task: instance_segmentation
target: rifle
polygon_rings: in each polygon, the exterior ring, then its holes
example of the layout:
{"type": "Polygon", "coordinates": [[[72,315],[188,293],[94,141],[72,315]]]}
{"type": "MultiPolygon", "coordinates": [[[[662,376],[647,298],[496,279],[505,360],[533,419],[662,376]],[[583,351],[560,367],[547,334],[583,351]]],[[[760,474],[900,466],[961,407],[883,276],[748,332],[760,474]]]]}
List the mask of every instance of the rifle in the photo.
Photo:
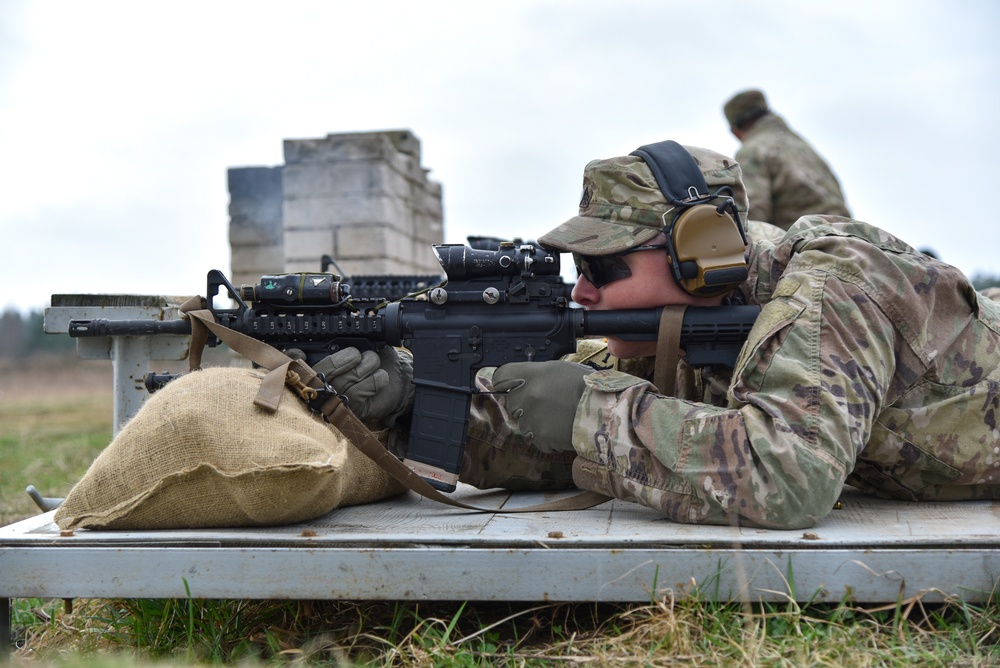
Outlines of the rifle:
{"type": "MultiPolygon", "coordinates": [[[[352,346],[364,350],[377,350],[386,345],[404,347],[412,352],[415,391],[405,463],[435,488],[449,493],[455,489],[462,461],[477,370],[512,362],[553,360],[576,351],[577,338],[614,335],[627,340],[656,340],[662,309],[605,311],[589,311],[573,306],[566,297],[570,293],[560,275],[559,254],[531,244],[500,243],[495,250],[477,249],[456,243],[433,246],[447,280],[416,295],[381,304],[367,299],[358,304],[339,275],[327,273],[293,273],[263,276],[258,284],[235,288],[218,269],[208,272],[206,305],[217,323],[277,347],[302,351],[309,365],[342,348],[352,346]],[[216,297],[228,297],[235,306],[227,309],[216,305],[216,297]]],[[[686,308],[679,342],[692,366],[732,368],[760,310],[758,306],[723,306],[686,308]]],[[[69,333],[71,337],[191,333],[188,320],[161,321],[96,319],[70,321],[69,333]]],[[[219,339],[210,336],[209,346],[219,345],[219,339]]]]}

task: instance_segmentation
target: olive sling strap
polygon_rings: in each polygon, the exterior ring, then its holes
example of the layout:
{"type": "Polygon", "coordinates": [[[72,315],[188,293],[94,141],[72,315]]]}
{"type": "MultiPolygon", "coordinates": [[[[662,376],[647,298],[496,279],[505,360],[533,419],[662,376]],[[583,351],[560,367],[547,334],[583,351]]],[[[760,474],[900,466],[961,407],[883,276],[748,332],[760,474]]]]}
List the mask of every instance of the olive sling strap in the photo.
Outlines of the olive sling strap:
{"type": "Polygon", "coordinates": [[[210,332],[233,350],[267,370],[254,404],[269,412],[276,410],[286,384],[344,435],[363,453],[374,461],[404,486],[424,497],[455,507],[478,512],[495,512],[512,513],[587,509],[608,501],[611,497],[595,492],[587,491],[562,499],[515,509],[484,508],[463,503],[443,494],[413,472],[385,448],[365,425],[347,407],[338,395],[329,390],[316,372],[303,361],[294,359],[268,344],[218,324],[200,297],[194,297],[183,304],[179,309],[191,322],[190,369],[200,369],[203,350],[210,332]]]}
{"type": "Polygon", "coordinates": [[[676,378],[680,355],[679,354],[681,333],[686,305],[663,307],[658,333],[653,382],[660,394],[667,396],[675,396],[676,390],[676,378]]]}

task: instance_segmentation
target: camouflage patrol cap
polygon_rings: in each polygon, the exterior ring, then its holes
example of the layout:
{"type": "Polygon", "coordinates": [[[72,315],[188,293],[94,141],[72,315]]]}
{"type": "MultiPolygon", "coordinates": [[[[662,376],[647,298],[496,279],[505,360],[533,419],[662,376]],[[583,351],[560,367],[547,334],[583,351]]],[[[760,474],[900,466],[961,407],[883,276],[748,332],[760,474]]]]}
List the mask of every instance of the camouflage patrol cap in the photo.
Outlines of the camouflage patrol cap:
{"type": "MultiPolygon", "coordinates": [[[[671,208],[645,161],[636,155],[591,161],[584,169],[583,191],[578,214],[539,238],[538,242],[545,247],[588,255],[605,255],[614,254],[647,243],[663,231],[663,214],[671,208]]],[[[745,221],[748,202],[739,164],[733,159],[707,149],[685,146],[700,168],[711,193],[723,186],[731,186],[736,207],[745,221]]]]}
{"type": "Polygon", "coordinates": [[[724,106],[724,113],[731,127],[736,129],[740,129],[769,111],[766,99],[763,93],[758,90],[752,89],[735,94],[724,106]]]}

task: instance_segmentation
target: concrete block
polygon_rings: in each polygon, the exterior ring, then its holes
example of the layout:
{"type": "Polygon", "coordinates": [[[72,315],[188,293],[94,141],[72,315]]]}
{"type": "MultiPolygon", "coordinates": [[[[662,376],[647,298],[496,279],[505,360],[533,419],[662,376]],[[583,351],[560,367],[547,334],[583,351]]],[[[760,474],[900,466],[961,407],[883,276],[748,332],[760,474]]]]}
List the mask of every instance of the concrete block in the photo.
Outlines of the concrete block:
{"type": "Polygon", "coordinates": [[[396,260],[406,263],[411,255],[412,237],[402,233],[397,229],[388,225],[378,224],[344,226],[337,228],[335,246],[337,261],[364,258],[375,258],[384,257],[391,260],[396,260]]]}
{"type": "Polygon", "coordinates": [[[408,178],[419,183],[427,181],[427,171],[420,166],[420,149],[419,140],[410,132],[406,130],[378,132],[331,134],[321,139],[308,139],[284,140],[284,153],[286,165],[314,163],[326,163],[364,160],[384,162],[408,178]]]}
{"type": "Polygon", "coordinates": [[[283,272],[284,262],[284,251],[282,245],[240,245],[231,247],[231,265],[235,271],[256,273],[261,274],[283,272]]]}
{"type": "Polygon", "coordinates": [[[285,165],[274,168],[235,168],[230,171],[230,239],[234,274],[258,279],[261,274],[294,271],[320,271],[322,254],[329,254],[355,271],[370,274],[440,274],[440,269],[430,245],[444,241],[442,186],[428,178],[429,170],[420,167],[420,141],[408,129],[371,132],[331,134],[323,138],[285,140],[285,165]]]}
{"type": "MultiPolygon", "coordinates": [[[[322,264],[320,260],[321,255],[315,259],[309,258],[303,258],[288,260],[286,262],[286,267],[284,271],[287,273],[302,273],[300,272],[311,273],[320,272],[322,268],[322,264]]],[[[328,273],[338,274],[336,267],[328,267],[328,273]]]]}
{"type": "Polygon", "coordinates": [[[366,159],[391,159],[392,155],[402,154],[419,159],[420,151],[419,141],[409,130],[391,130],[385,131],[350,133],[332,133],[323,138],[285,140],[283,145],[285,164],[366,159]]]}
{"type": "Polygon", "coordinates": [[[275,244],[280,245],[283,234],[283,225],[266,226],[237,221],[231,219],[229,227],[229,241],[231,246],[246,245],[262,245],[275,244]]]}
{"type": "Polygon", "coordinates": [[[443,201],[439,192],[436,194],[426,191],[421,193],[421,197],[417,200],[418,204],[417,208],[422,212],[439,220],[443,220],[443,201]]]}
{"type": "Polygon", "coordinates": [[[347,259],[340,263],[348,277],[352,275],[405,275],[415,273],[409,265],[399,260],[387,258],[370,258],[366,259],[347,259]]]}
{"type": "Polygon", "coordinates": [[[285,262],[296,261],[304,259],[309,260],[315,258],[315,265],[318,271],[320,257],[324,254],[334,254],[334,231],[330,229],[320,230],[314,229],[310,230],[285,230],[284,253],[285,262]]]}
{"type": "Polygon", "coordinates": [[[421,243],[426,245],[443,243],[444,239],[444,227],[440,218],[427,215],[426,213],[415,214],[412,224],[411,234],[416,242],[421,243]]]}
{"type": "Polygon", "coordinates": [[[283,189],[285,198],[296,199],[310,197],[329,197],[351,195],[384,195],[395,196],[402,199],[410,199],[413,188],[411,183],[404,175],[393,169],[385,162],[359,161],[335,163],[308,163],[292,165],[285,168],[283,175],[283,189]]]}
{"type": "MultiPolygon", "coordinates": [[[[417,269],[415,273],[421,273],[442,274],[443,271],[435,253],[433,249],[433,244],[424,242],[417,240],[414,245],[412,256],[414,265],[417,269]]],[[[434,243],[441,243],[440,240],[434,243]]]]}
{"type": "Polygon", "coordinates": [[[282,234],[282,202],[283,198],[282,177],[283,167],[248,167],[227,169],[227,177],[230,196],[229,212],[230,218],[230,241],[237,243],[272,243],[280,241],[282,234]]]}
{"type": "Polygon", "coordinates": [[[346,195],[338,197],[317,197],[294,199],[286,198],[283,207],[283,217],[286,230],[303,229],[311,229],[368,223],[379,223],[392,225],[403,231],[408,231],[413,215],[410,207],[399,199],[382,195],[374,196],[346,195]]]}

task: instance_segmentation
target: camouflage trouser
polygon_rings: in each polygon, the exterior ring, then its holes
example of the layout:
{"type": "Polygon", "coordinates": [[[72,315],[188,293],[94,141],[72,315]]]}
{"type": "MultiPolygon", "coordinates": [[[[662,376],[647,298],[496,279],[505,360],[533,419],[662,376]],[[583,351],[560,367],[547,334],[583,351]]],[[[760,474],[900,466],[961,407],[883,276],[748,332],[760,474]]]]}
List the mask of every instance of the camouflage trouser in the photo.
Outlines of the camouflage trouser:
{"type": "MultiPolygon", "coordinates": [[[[574,462],[577,458],[576,452],[568,447],[564,452],[545,453],[538,450],[516,430],[516,422],[507,414],[503,405],[492,393],[492,367],[480,371],[476,379],[477,394],[473,398],[468,437],[460,480],[481,489],[496,488],[543,491],[573,488],[574,462]]],[[[603,339],[585,339],[579,341],[577,352],[563,359],[586,364],[596,369],[617,368],[618,361],[611,356],[603,339]]],[[[628,368],[637,373],[652,373],[651,363],[639,362],[628,368]]]]}
{"type": "Polygon", "coordinates": [[[470,439],[467,444],[460,478],[461,482],[472,485],[480,489],[499,488],[524,491],[544,491],[570,488],[574,487],[572,472],[576,452],[543,453],[524,442],[507,443],[501,447],[479,440],[470,439]]]}
{"type": "MultiPolygon", "coordinates": [[[[518,491],[549,491],[575,487],[572,476],[573,462],[577,454],[572,451],[545,454],[528,443],[508,434],[505,440],[496,432],[490,431],[489,435],[497,438],[484,438],[470,435],[466,444],[460,476],[460,481],[480,489],[501,488],[518,491]]],[[[405,458],[408,430],[398,429],[376,431],[380,441],[399,459],[405,458]]]]}
{"type": "Polygon", "coordinates": [[[459,481],[481,489],[502,488],[513,490],[534,490],[541,491],[573,488],[572,467],[576,454],[573,450],[543,454],[515,430],[515,421],[510,418],[492,393],[492,369],[483,369],[475,380],[480,394],[474,395],[464,459],[459,481]]]}

